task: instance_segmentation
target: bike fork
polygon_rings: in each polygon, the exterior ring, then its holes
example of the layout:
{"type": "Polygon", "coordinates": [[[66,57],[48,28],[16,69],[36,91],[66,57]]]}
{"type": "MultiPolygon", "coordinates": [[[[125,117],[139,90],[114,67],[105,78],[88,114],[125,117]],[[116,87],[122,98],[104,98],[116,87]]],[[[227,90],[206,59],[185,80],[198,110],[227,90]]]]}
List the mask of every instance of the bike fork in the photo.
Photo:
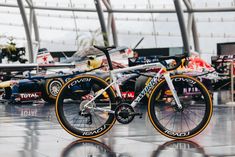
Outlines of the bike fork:
{"type": "Polygon", "coordinates": [[[169,88],[170,88],[170,92],[171,91],[174,98],[176,102],[178,108],[181,109],[182,109],[182,104],[181,104],[178,96],[173,84],[171,79],[169,73],[165,73],[167,74],[164,74],[164,76],[169,88]]]}

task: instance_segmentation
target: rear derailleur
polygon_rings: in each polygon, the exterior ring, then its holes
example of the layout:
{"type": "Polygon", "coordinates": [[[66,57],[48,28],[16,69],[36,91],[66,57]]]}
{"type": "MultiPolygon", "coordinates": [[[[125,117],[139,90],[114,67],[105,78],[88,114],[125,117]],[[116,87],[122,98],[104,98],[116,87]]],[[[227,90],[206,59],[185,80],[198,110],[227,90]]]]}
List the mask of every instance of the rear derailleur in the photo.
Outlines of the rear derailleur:
{"type": "Polygon", "coordinates": [[[79,115],[81,116],[85,116],[83,117],[87,118],[87,120],[86,124],[91,125],[92,123],[92,117],[91,113],[87,112],[85,112],[79,111],[79,115]]]}
{"type": "MultiPolygon", "coordinates": [[[[85,100],[81,102],[80,106],[80,110],[78,114],[81,116],[85,117],[86,118],[87,118],[86,124],[91,125],[92,123],[92,114],[91,114],[89,109],[85,107],[85,103],[86,105],[89,101],[90,100],[85,100]]],[[[94,108],[95,104],[94,103],[90,103],[90,106],[91,104],[94,108]]]]}

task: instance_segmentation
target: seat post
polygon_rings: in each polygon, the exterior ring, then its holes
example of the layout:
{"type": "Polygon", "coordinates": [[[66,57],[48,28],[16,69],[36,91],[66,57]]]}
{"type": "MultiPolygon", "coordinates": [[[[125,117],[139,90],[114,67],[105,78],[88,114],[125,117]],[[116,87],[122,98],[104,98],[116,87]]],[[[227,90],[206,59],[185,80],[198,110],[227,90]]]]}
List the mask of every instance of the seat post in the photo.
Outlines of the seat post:
{"type": "Polygon", "coordinates": [[[108,51],[104,51],[105,55],[106,56],[109,67],[109,70],[113,70],[112,62],[108,51]]]}

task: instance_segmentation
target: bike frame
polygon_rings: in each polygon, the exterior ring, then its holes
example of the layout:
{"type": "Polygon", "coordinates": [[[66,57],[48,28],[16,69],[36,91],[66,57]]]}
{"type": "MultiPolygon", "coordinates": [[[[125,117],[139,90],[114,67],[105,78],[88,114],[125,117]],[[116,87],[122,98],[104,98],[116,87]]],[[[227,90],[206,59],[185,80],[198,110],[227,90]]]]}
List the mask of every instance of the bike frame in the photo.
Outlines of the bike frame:
{"type": "Polygon", "coordinates": [[[91,103],[98,97],[108,89],[113,87],[114,86],[118,97],[122,98],[121,92],[119,86],[119,84],[128,79],[129,77],[127,76],[131,74],[126,74],[118,78],[117,74],[123,73],[125,72],[137,70],[146,69],[154,67],[160,67],[160,69],[158,73],[153,76],[153,77],[147,86],[145,86],[145,87],[130,105],[134,108],[135,108],[137,104],[141,101],[143,97],[153,89],[158,82],[158,81],[162,76],[165,78],[169,88],[176,102],[178,108],[181,109],[182,107],[171,79],[170,76],[170,72],[164,72],[162,75],[163,69],[164,71],[164,66],[159,63],[149,63],[151,64],[137,65],[139,66],[128,67],[120,69],[116,69],[112,70],[109,71],[110,75],[110,82],[111,82],[106,88],[99,91],[97,95],[84,105],[85,108],[88,108],[95,111],[101,111],[105,112],[114,113],[114,111],[105,109],[104,108],[94,107],[87,106],[91,103]],[[123,78],[127,78],[127,79],[123,79],[123,78]]]}

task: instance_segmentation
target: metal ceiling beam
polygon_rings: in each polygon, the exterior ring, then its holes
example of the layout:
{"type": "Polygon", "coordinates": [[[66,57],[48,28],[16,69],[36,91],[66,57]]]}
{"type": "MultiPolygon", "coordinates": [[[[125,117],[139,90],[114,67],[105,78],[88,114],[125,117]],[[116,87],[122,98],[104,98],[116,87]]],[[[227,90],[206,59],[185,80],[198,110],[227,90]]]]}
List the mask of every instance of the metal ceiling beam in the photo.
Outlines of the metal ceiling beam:
{"type": "Polygon", "coordinates": [[[29,7],[32,7],[33,5],[31,1],[30,0],[26,0],[26,2],[27,2],[29,7]]]}
{"type": "Polygon", "coordinates": [[[192,31],[194,46],[195,50],[200,53],[200,47],[198,34],[196,22],[194,14],[195,13],[190,11],[194,9],[193,8],[192,5],[191,0],[183,0],[189,12],[188,13],[188,32],[189,44],[190,42],[191,31],[192,31]]]}
{"type": "Polygon", "coordinates": [[[185,5],[186,6],[188,10],[192,10],[192,7],[188,0],[183,0],[185,5]]]}
{"type": "Polygon", "coordinates": [[[188,53],[190,53],[190,49],[188,37],[187,31],[184,18],[183,11],[181,5],[180,0],[174,0],[174,3],[177,14],[178,19],[181,32],[182,40],[183,40],[183,44],[185,52],[186,53],[190,54],[188,53]]]}
{"type": "MultiPolygon", "coordinates": [[[[105,12],[125,13],[175,13],[177,12],[173,9],[155,9],[151,10],[137,9],[113,9],[109,11],[107,10],[102,10],[105,12]]],[[[235,10],[235,8],[202,8],[196,8],[198,9],[194,9],[190,12],[201,12],[199,13],[208,12],[234,12],[235,10]]],[[[77,11],[92,12],[96,12],[96,10],[92,9],[83,9],[73,8],[71,9],[67,8],[49,7],[43,7],[35,6],[32,8],[36,9],[53,10],[70,11],[77,11]]],[[[183,10],[183,12],[189,12],[191,11],[183,10]]]]}
{"type": "Polygon", "coordinates": [[[107,1],[108,0],[102,0],[103,3],[107,9],[107,10],[111,10],[111,6],[110,5],[107,1]]]}
{"type": "Polygon", "coordinates": [[[28,4],[30,11],[29,23],[30,33],[32,36],[32,26],[34,29],[35,41],[38,42],[38,46],[40,49],[40,43],[39,30],[37,20],[36,14],[34,9],[33,8],[33,4],[32,0],[26,0],[26,1],[28,4]]]}
{"type": "Polygon", "coordinates": [[[33,63],[33,51],[32,40],[30,32],[30,30],[27,18],[24,7],[22,0],[17,0],[18,6],[19,7],[23,22],[25,30],[27,41],[28,50],[29,54],[29,62],[32,63],[33,63]]]}
{"type": "Polygon", "coordinates": [[[104,44],[105,46],[109,46],[108,34],[107,31],[104,18],[103,13],[103,11],[99,0],[94,0],[95,6],[97,11],[96,11],[98,15],[99,20],[101,27],[101,31],[103,36],[104,44]]]}
{"type": "Polygon", "coordinates": [[[194,46],[196,51],[200,53],[199,54],[201,53],[199,40],[198,31],[195,18],[193,18],[192,25],[192,32],[194,39],[194,46]]]}
{"type": "Polygon", "coordinates": [[[187,29],[189,40],[191,39],[192,24],[193,22],[193,15],[194,14],[190,13],[189,12],[188,17],[187,29]]]}
{"type": "Polygon", "coordinates": [[[31,0],[26,0],[27,2],[31,7],[30,10],[31,8],[32,14],[33,18],[32,16],[33,22],[32,20],[34,29],[35,41],[39,42],[38,43],[38,48],[40,48],[40,39],[39,30],[38,26],[37,19],[36,15],[35,10],[33,7],[33,1],[31,0]]]}
{"type": "MultiPolygon", "coordinates": [[[[109,11],[107,10],[102,10],[105,12],[125,13],[175,13],[177,12],[173,9],[154,9],[150,10],[142,9],[113,9],[109,11]]],[[[226,7],[224,8],[195,8],[190,11],[186,10],[183,10],[183,12],[189,12],[200,13],[217,12],[235,12],[235,7],[226,7]]],[[[34,9],[42,10],[46,10],[63,11],[73,11],[90,12],[96,12],[96,9],[90,9],[76,8],[58,7],[49,7],[37,6],[33,6],[34,9]]],[[[0,6],[5,7],[14,7],[18,8],[18,5],[10,4],[0,3],[0,6]]],[[[27,8],[29,8],[29,6],[24,7],[27,8]]]]}
{"type": "Polygon", "coordinates": [[[29,18],[29,26],[30,34],[32,34],[33,28],[32,30],[33,24],[33,14],[32,10],[34,9],[30,9],[29,18]]]}
{"type": "MultiPolygon", "coordinates": [[[[108,39],[110,36],[111,25],[113,14],[112,13],[108,13],[107,23],[107,27],[108,39]]],[[[105,6],[107,10],[111,10],[111,6],[109,4],[106,0],[102,0],[102,1],[105,6]]]]}
{"type": "MultiPolygon", "coordinates": [[[[117,34],[116,25],[115,19],[113,13],[110,13],[109,11],[108,16],[108,30],[111,26],[112,32],[113,42],[115,46],[118,46],[118,38],[117,34]]],[[[107,9],[107,10],[111,10],[112,8],[112,6],[110,0],[102,0],[107,9]]]]}
{"type": "MultiPolygon", "coordinates": [[[[188,22],[187,29],[189,40],[190,40],[191,36],[190,38],[191,34],[192,26],[192,22],[194,17],[192,12],[188,12],[188,22]]],[[[188,11],[191,11],[192,9],[192,7],[188,0],[183,0],[184,3],[188,11]]]]}
{"type": "MultiPolygon", "coordinates": [[[[154,9],[150,10],[140,9],[113,9],[109,11],[107,10],[102,10],[105,12],[125,13],[175,13],[177,12],[173,9],[154,9]]],[[[92,12],[96,12],[96,10],[94,9],[90,9],[72,8],[66,8],[52,7],[48,7],[34,6],[35,9],[52,10],[69,11],[77,11],[92,12]]],[[[192,12],[225,12],[231,12],[235,11],[235,8],[231,8],[233,7],[229,8],[201,8],[193,9],[192,12]]],[[[182,11],[184,12],[188,12],[190,11],[184,10],[182,11]]]]}
{"type": "MultiPolygon", "coordinates": [[[[192,14],[192,29],[191,27],[194,43],[194,47],[197,52],[199,52],[199,55],[201,53],[200,50],[200,45],[199,41],[198,32],[197,26],[195,18],[194,13],[190,13],[192,14]]],[[[193,9],[191,0],[187,0],[191,7],[191,11],[193,9]]]]}
{"type": "Polygon", "coordinates": [[[108,14],[107,23],[107,31],[110,35],[111,25],[112,17],[112,13],[110,13],[108,14]]]}
{"type": "Polygon", "coordinates": [[[39,49],[40,47],[40,37],[38,25],[36,14],[34,8],[33,11],[33,24],[35,36],[35,39],[38,43],[39,49]]]}

